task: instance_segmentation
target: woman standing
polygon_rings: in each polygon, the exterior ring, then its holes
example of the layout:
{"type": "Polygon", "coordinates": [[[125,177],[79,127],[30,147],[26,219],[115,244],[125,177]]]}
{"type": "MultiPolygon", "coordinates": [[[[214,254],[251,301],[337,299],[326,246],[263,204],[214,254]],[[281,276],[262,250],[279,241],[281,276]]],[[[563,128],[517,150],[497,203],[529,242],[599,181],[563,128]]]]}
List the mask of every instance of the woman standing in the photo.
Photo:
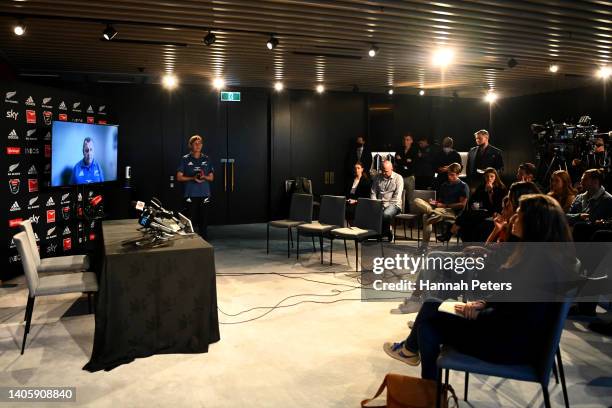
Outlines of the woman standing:
{"type": "Polygon", "coordinates": [[[210,183],[214,181],[214,171],[212,163],[207,155],[202,153],[203,143],[203,138],[199,135],[195,135],[190,137],[188,142],[190,153],[182,157],[177,170],[176,181],[184,183],[184,202],[185,206],[184,210],[187,215],[192,221],[200,236],[206,240],[207,233],[208,211],[210,205],[211,191],[210,183]]]}
{"type": "Polygon", "coordinates": [[[551,176],[551,185],[550,183],[551,191],[547,194],[558,201],[563,210],[567,213],[576,196],[576,191],[572,185],[570,176],[568,172],[564,170],[556,170],[551,176]]]}

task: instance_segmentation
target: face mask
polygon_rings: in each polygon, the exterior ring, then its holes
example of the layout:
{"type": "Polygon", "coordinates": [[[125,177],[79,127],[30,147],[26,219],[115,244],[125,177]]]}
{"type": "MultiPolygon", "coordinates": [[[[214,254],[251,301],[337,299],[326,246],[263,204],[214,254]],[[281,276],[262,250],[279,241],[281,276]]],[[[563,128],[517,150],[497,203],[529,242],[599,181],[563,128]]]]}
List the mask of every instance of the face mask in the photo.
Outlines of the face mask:
{"type": "Polygon", "coordinates": [[[444,147],[443,149],[444,153],[448,154],[449,153],[451,152],[452,148],[448,147],[444,147]]]}
{"type": "Polygon", "coordinates": [[[359,147],[357,148],[362,147],[363,147],[364,143],[356,143],[356,147],[359,147]]]}
{"type": "Polygon", "coordinates": [[[602,147],[605,145],[602,143],[598,143],[594,146],[598,147],[602,147]]]}

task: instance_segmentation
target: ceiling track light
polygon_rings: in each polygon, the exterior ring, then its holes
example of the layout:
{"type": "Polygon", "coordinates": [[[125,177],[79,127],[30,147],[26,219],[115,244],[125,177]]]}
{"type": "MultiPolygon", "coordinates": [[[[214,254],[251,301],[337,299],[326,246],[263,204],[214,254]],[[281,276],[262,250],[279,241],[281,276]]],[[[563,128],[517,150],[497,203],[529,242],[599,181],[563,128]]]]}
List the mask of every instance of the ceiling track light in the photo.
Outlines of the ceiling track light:
{"type": "Polygon", "coordinates": [[[203,39],[203,41],[206,46],[210,46],[214,44],[216,41],[216,35],[209,30],[207,34],[203,39]]]}
{"type": "Polygon", "coordinates": [[[558,72],[559,68],[560,67],[556,64],[551,64],[549,67],[549,71],[553,73],[554,73],[558,72]]]}
{"type": "Polygon", "coordinates": [[[273,36],[272,34],[270,38],[267,42],[266,45],[269,50],[271,50],[275,49],[278,45],[279,44],[279,40],[273,36]]]}
{"type": "Polygon", "coordinates": [[[374,45],[373,44],[368,52],[368,55],[371,57],[375,57],[377,55],[379,48],[374,45]]]}
{"type": "Polygon", "coordinates": [[[26,31],[26,26],[20,21],[14,26],[13,30],[15,35],[20,36],[24,35],[26,31]]]}
{"type": "Polygon", "coordinates": [[[117,34],[118,33],[116,29],[110,24],[107,24],[107,26],[103,32],[103,38],[108,41],[112,40],[117,34]]]}
{"type": "Polygon", "coordinates": [[[419,89],[419,94],[420,96],[424,96],[425,94],[425,92],[422,88],[420,91],[419,89]]]}
{"type": "Polygon", "coordinates": [[[392,88],[387,91],[388,95],[392,95],[394,94],[394,90],[392,88]]]}

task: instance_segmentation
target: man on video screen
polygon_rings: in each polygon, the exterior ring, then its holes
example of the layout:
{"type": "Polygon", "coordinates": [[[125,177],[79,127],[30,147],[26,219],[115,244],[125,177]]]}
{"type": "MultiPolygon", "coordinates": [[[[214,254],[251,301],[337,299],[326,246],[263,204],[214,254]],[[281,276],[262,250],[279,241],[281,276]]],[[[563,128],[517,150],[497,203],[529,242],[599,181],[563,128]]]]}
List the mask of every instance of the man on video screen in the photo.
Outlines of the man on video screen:
{"type": "Polygon", "coordinates": [[[81,160],[74,166],[70,184],[85,184],[103,182],[104,178],[102,170],[97,161],[94,160],[94,145],[93,141],[90,137],[86,137],[83,142],[83,159],[81,160]]]}

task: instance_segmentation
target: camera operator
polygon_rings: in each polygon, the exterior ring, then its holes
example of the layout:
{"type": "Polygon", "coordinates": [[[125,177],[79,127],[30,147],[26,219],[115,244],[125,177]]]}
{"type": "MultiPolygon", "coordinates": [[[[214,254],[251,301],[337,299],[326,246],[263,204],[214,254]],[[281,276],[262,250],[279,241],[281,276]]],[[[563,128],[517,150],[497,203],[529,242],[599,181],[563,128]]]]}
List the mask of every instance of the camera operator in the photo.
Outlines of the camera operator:
{"type": "Polygon", "coordinates": [[[572,180],[577,181],[579,176],[587,169],[593,168],[602,169],[604,173],[604,186],[609,188],[610,159],[609,159],[605,144],[604,138],[600,137],[595,138],[592,151],[586,154],[584,159],[574,158],[571,163],[572,167],[572,180]]]}
{"type": "Polygon", "coordinates": [[[574,225],[574,241],[588,242],[596,231],[602,229],[610,229],[603,226],[603,222],[612,219],[612,195],[606,191],[602,184],[603,180],[603,174],[601,170],[597,169],[589,169],[582,174],[581,183],[584,192],[576,197],[568,212],[567,217],[570,225],[574,225]]]}

